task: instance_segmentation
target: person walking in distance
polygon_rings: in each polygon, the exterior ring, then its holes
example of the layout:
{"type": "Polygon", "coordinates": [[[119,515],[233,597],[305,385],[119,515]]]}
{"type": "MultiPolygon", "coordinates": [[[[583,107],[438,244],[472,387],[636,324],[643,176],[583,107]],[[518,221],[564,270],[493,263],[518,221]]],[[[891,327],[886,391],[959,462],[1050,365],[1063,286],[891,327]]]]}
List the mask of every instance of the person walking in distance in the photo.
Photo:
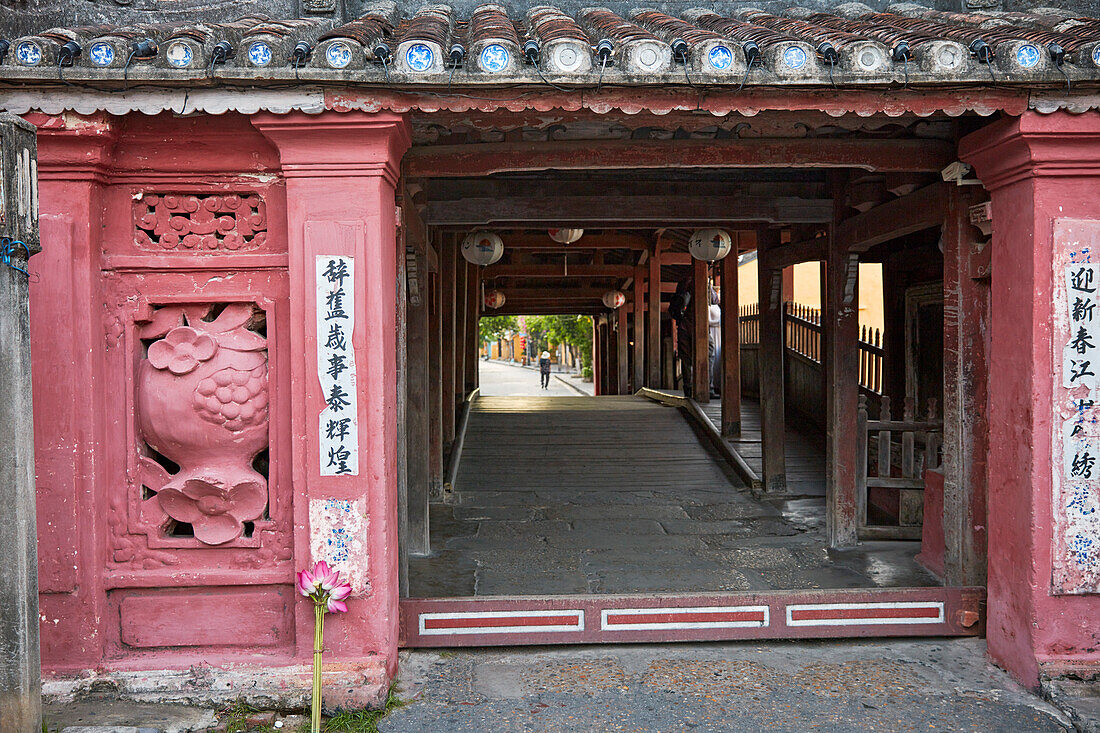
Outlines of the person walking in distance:
{"type": "Polygon", "coordinates": [[[541,354],[539,360],[539,367],[541,378],[541,388],[547,391],[549,383],[551,370],[551,364],[550,353],[544,350],[541,354]]]}
{"type": "Polygon", "coordinates": [[[681,384],[685,397],[692,398],[694,316],[692,304],[692,294],[695,281],[691,275],[677,283],[676,289],[669,306],[669,313],[676,326],[676,350],[680,366],[681,384]]]}

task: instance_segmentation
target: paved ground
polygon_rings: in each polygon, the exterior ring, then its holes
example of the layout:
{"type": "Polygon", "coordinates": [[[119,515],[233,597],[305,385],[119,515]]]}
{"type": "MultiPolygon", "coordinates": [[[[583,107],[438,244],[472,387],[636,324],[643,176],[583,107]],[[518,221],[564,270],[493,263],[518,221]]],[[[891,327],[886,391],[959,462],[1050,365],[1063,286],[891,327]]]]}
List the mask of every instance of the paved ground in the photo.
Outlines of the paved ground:
{"type": "Polygon", "coordinates": [[[1019,733],[1073,730],[1067,718],[984,661],[984,642],[979,639],[909,641],[692,644],[438,651],[420,650],[402,653],[400,696],[413,701],[384,718],[379,730],[385,733],[453,733],[495,731],[528,733],[642,731],[649,733],[711,732],[734,733],[827,731],[831,733],[874,731],[961,731],[1019,733]]]}
{"type": "Polygon", "coordinates": [[[576,397],[578,393],[552,375],[547,390],[540,389],[540,375],[538,370],[496,361],[479,360],[479,374],[480,394],[484,396],[555,396],[576,397]]]}
{"type": "Polygon", "coordinates": [[[677,410],[639,397],[547,397],[540,395],[536,373],[506,365],[482,362],[482,397],[472,408],[454,496],[431,508],[432,557],[410,558],[410,596],[421,597],[711,591],[929,586],[938,581],[914,562],[919,542],[876,542],[843,552],[825,550],[823,497],[768,503],[752,497],[677,410]],[[530,389],[538,396],[492,396],[530,389]]]}

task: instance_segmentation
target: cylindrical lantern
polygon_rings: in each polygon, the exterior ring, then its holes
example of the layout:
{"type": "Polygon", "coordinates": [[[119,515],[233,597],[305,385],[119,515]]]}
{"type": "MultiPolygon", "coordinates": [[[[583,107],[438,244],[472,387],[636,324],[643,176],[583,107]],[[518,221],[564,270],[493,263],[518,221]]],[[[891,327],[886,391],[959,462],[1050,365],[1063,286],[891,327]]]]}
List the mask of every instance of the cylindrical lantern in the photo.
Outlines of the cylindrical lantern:
{"type": "Polygon", "coordinates": [[[732,236],[724,230],[718,229],[704,229],[695,231],[691,236],[688,244],[691,255],[697,259],[709,262],[713,262],[723,258],[732,250],[732,236]]]}
{"type": "Polygon", "coordinates": [[[483,301],[486,308],[493,309],[498,309],[503,306],[506,300],[504,293],[499,290],[494,289],[486,292],[483,301]]]}
{"type": "Polygon", "coordinates": [[[553,241],[564,244],[570,244],[580,239],[584,233],[584,229],[548,229],[549,235],[553,241]]]}
{"type": "Polygon", "coordinates": [[[606,307],[613,309],[617,309],[625,303],[625,295],[621,292],[616,290],[612,290],[604,293],[602,297],[602,301],[606,307]]]}
{"type": "Polygon", "coordinates": [[[493,232],[478,231],[465,236],[461,246],[461,252],[464,258],[472,264],[484,266],[493,264],[502,257],[504,249],[503,243],[500,237],[493,232]]]}

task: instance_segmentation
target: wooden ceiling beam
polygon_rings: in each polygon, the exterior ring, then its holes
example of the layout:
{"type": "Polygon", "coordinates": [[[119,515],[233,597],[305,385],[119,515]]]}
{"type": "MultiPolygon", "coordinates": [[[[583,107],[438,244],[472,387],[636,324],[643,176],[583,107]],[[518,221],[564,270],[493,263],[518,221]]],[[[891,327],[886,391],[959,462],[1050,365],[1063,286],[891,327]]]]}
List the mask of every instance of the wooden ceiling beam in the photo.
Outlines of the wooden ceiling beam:
{"type": "Polygon", "coordinates": [[[826,198],[808,199],[784,197],[673,197],[658,195],[635,196],[563,196],[549,197],[471,198],[455,201],[430,203],[424,213],[427,225],[448,227],[541,226],[621,227],[727,225],[739,222],[770,223],[821,223],[832,221],[833,201],[826,198]]]}
{"type": "Polygon", "coordinates": [[[837,245],[850,252],[864,252],[875,245],[905,236],[927,228],[941,226],[945,216],[947,183],[935,183],[907,195],[877,206],[865,212],[844,220],[836,226],[837,245]]]}
{"type": "Polygon", "coordinates": [[[625,278],[633,276],[635,268],[631,265],[597,265],[575,264],[567,266],[563,264],[529,265],[511,265],[499,263],[482,268],[482,278],[504,277],[523,278],[625,278]]]}
{"type": "Polygon", "coordinates": [[[432,178],[487,176],[498,173],[540,170],[606,170],[674,168],[851,168],[885,172],[938,172],[956,159],[955,149],[949,142],[934,140],[886,140],[806,138],[774,139],[673,140],[619,140],[540,142],[513,142],[414,147],[407,152],[403,160],[405,176],[432,178]]]}
{"type": "Polygon", "coordinates": [[[539,235],[499,233],[503,240],[506,252],[510,249],[535,250],[547,250],[567,252],[601,249],[619,249],[646,250],[650,245],[649,238],[635,234],[586,234],[577,241],[567,245],[553,241],[548,234],[539,235]]]}

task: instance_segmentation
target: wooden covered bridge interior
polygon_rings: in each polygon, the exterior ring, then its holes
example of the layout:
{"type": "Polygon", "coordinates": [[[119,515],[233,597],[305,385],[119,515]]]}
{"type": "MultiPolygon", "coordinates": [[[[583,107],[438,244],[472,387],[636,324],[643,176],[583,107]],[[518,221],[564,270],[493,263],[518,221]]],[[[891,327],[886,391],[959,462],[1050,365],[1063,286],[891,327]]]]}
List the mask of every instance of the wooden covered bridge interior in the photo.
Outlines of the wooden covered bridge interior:
{"type": "Polygon", "coordinates": [[[518,116],[511,124],[435,113],[414,126],[414,146],[403,160],[401,244],[406,252],[407,501],[402,508],[403,631],[406,644],[513,643],[518,639],[552,642],[775,635],[746,608],[788,609],[784,635],[830,635],[837,625],[795,623],[790,600],[813,606],[889,607],[895,620],[868,633],[980,633],[985,541],[967,518],[985,511],[980,492],[962,490],[978,417],[961,415],[961,389],[984,390],[984,370],[962,368],[984,348],[972,335],[988,311],[988,251],[982,261],[981,192],[940,175],[955,159],[955,140],[981,120],[907,116],[851,120],[810,113],[765,115],[729,126],[693,115],[564,121],[550,127],[518,116]],[[584,314],[592,316],[595,398],[479,397],[477,321],[482,315],[584,314]],[[666,614],[612,633],[574,628],[555,615],[596,603],[606,616],[610,597],[666,614]],[[858,321],[858,264],[883,264],[885,327],[881,340],[867,339],[858,321]],[[716,226],[731,232],[736,252],[712,264],[692,257],[686,244],[693,229],[716,226]],[[668,308],[678,287],[692,290],[691,369],[677,367],[676,328],[668,308]],[[504,242],[504,257],[485,268],[469,264],[458,251],[463,237],[474,229],[496,232],[504,242]],[[791,303],[789,268],[803,262],[820,262],[821,310],[791,303]],[[711,399],[707,315],[710,285],[721,295],[720,398],[711,399]],[[758,304],[739,306],[738,254],[757,257],[758,304]],[[733,618],[684,620],[681,610],[727,597],[733,618]],[[579,241],[560,245],[546,231],[560,226],[585,229],[579,241]],[[624,293],[624,305],[611,310],[601,300],[609,289],[624,293]],[[486,290],[502,291],[506,302],[495,310],[484,305],[486,290]]]}

